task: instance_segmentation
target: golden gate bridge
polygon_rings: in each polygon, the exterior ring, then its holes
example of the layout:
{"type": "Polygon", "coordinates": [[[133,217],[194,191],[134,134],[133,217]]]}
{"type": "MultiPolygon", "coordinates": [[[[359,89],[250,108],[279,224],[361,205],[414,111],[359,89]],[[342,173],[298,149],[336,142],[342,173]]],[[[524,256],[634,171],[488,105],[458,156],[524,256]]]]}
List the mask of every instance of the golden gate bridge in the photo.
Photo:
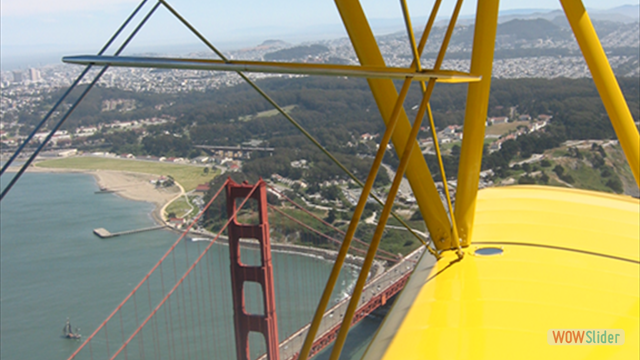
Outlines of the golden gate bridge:
{"type": "MultiPolygon", "coordinates": [[[[243,359],[296,359],[307,335],[314,310],[329,274],[314,271],[286,252],[295,248],[270,243],[271,234],[283,231],[283,226],[269,222],[269,216],[294,224],[332,243],[342,243],[326,232],[345,233],[261,180],[252,185],[245,182],[239,185],[229,178],[216,192],[194,220],[148,273],[91,335],[87,337],[69,359],[203,359],[208,358],[243,359]],[[189,241],[190,229],[225,191],[228,219],[210,241],[189,241]],[[281,197],[287,206],[277,207],[266,202],[267,187],[281,197]],[[322,231],[298,219],[302,216],[311,217],[326,228],[322,231]],[[275,257],[271,248],[284,251],[275,257]]],[[[387,304],[403,287],[425,248],[421,247],[404,257],[380,249],[376,255],[376,268],[371,272],[351,324],[355,325],[378,308],[387,304]]],[[[318,354],[335,340],[350,299],[348,288],[335,289],[334,304],[326,310],[311,349],[310,356],[318,354]]],[[[348,277],[349,267],[360,265],[369,244],[356,238],[350,248],[349,265],[343,269],[342,279],[348,277]]],[[[331,258],[333,251],[315,248],[306,251],[331,258]]]]}

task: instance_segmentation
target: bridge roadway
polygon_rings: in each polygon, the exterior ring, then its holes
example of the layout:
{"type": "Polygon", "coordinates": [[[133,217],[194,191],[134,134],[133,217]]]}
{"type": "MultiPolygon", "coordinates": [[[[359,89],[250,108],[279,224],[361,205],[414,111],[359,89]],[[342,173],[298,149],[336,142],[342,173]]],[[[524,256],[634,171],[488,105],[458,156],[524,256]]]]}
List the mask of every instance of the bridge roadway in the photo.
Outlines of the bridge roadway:
{"type": "MultiPolygon", "coordinates": [[[[410,274],[425,250],[424,246],[413,252],[388,270],[370,281],[364,288],[362,297],[352,323],[354,325],[379,307],[385,305],[388,299],[397,294],[404,286],[410,274]]],[[[351,297],[347,297],[326,311],[310,353],[310,357],[315,355],[334,341],[337,336],[343,317],[351,297]]],[[[296,359],[305,339],[310,325],[309,323],[280,343],[280,360],[296,359]]],[[[259,359],[266,359],[266,354],[259,359]]]]}

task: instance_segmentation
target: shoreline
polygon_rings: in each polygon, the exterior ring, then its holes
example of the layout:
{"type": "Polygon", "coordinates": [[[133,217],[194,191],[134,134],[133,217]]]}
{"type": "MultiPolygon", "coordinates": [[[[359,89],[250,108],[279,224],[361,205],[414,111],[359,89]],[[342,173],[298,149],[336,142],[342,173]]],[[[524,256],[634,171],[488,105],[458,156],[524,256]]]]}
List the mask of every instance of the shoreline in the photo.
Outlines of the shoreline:
{"type": "MultiPolygon", "coordinates": [[[[72,173],[92,175],[98,187],[114,190],[114,194],[128,200],[149,202],[156,205],[150,215],[154,222],[159,225],[164,225],[166,230],[180,234],[184,231],[175,228],[169,224],[162,214],[165,208],[172,202],[184,194],[184,189],[176,182],[177,186],[166,189],[157,189],[148,181],[160,175],[124,171],[108,170],[64,169],[39,167],[31,165],[26,172],[37,173],[72,173]]],[[[337,251],[307,246],[286,243],[272,242],[272,250],[277,252],[294,254],[321,259],[332,263],[337,255],[337,251]]],[[[204,241],[209,241],[216,235],[208,232],[190,231],[185,235],[191,238],[208,238],[204,241]]],[[[349,266],[360,267],[364,258],[349,255],[345,261],[349,266]]],[[[377,274],[385,266],[377,261],[373,273],[377,274]]],[[[228,244],[226,236],[222,236],[216,241],[224,246],[228,244]]],[[[258,246],[250,241],[242,241],[242,246],[253,247],[258,246]]],[[[17,172],[18,166],[8,167],[7,172],[17,172]]]]}
{"type": "MultiPolygon", "coordinates": [[[[162,212],[169,204],[184,194],[184,190],[180,185],[167,188],[157,188],[149,181],[162,175],[113,170],[60,169],[54,168],[38,167],[36,162],[28,168],[25,172],[36,173],[72,173],[92,175],[98,187],[112,190],[114,194],[128,200],[148,202],[154,204],[154,209],[150,214],[151,218],[159,225],[169,225],[164,217],[162,212]]],[[[12,166],[7,169],[7,172],[16,173],[20,167],[12,166]]]]}

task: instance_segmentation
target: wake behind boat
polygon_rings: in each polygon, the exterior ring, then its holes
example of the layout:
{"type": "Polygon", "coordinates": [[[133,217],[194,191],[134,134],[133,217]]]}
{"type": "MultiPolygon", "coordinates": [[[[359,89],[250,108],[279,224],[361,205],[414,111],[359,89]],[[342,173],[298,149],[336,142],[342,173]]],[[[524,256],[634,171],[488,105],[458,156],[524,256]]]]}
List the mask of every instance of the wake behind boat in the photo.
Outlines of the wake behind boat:
{"type": "Polygon", "coordinates": [[[201,241],[211,241],[211,239],[210,238],[202,237],[192,237],[191,236],[190,241],[194,242],[201,241]]]}

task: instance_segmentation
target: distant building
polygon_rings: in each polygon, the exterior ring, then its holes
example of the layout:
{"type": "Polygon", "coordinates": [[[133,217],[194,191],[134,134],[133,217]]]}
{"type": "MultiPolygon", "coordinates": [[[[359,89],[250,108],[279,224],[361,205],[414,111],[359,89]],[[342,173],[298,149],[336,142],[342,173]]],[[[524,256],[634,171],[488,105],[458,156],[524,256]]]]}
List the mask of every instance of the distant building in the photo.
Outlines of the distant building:
{"type": "Polygon", "coordinates": [[[28,72],[29,76],[29,80],[32,82],[38,82],[42,81],[41,74],[39,70],[34,68],[30,68],[28,72]]]}
{"type": "Polygon", "coordinates": [[[294,168],[308,168],[307,164],[307,160],[303,159],[299,160],[293,161],[289,164],[294,168]]]}
{"type": "Polygon", "coordinates": [[[185,223],[183,218],[170,218],[169,221],[170,224],[175,226],[179,226],[185,223]]]}
{"type": "Polygon", "coordinates": [[[546,121],[539,121],[529,126],[529,132],[534,132],[539,130],[543,128],[547,125],[548,122],[546,121]]]}
{"type": "Polygon", "coordinates": [[[25,79],[24,73],[21,71],[12,71],[13,78],[13,82],[16,83],[22,83],[25,79]]]}
{"type": "Polygon", "coordinates": [[[367,133],[360,135],[361,141],[367,141],[372,140],[377,137],[378,137],[378,134],[373,135],[368,133],[367,133]]]}
{"type": "Polygon", "coordinates": [[[445,135],[452,135],[456,133],[460,128],[460,126],[456,125],[451,125],[449,126],[448,126],[441,132],[445,135]]]}
{"type": "Polygon", "coordinates": [[[501,148],[502,141],[496,141],[492,143],[491,144],[489,148],[490,153],[496,151],[500,150],[501,148]]]}
{"type": "Polygon", "coordinates": [[[76,150],[78,149],[69,149],[71,150],[62,151],[58,153],[58,156],[63,157],[67,157],[76,155],[78,151],[76,150]]]}
{"type": "Polygon", "coordinates": [[[199,192],[204,193],[208,192],[210,189],[210,188],[209,184],[205,184],[207,183],[203,184],[200,184],[196,186],[195,192],[199,192]]]}
{"type": "Polygon", "coordinates": [[[489,117],[487,124],[491,124],[492,125],[494,124],[507,123],[509,119],[508,117],[491,117],[490,119],[489,117]]]}

